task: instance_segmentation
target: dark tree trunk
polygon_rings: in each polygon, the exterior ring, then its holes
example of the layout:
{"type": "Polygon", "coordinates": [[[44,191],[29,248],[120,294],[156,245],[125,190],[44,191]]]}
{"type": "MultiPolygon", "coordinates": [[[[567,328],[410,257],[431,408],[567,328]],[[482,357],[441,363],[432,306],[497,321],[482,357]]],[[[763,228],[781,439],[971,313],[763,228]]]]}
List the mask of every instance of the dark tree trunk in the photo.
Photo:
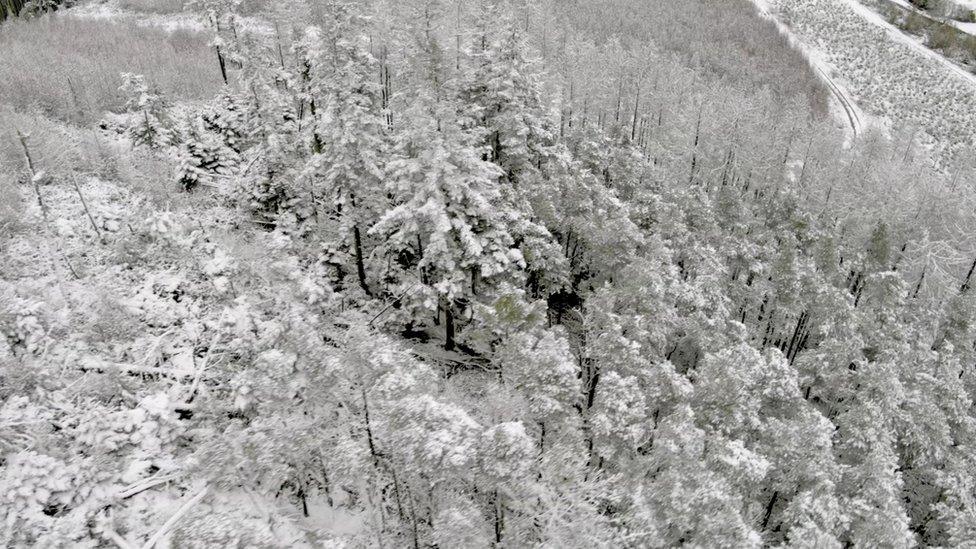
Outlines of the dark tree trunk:
{"type": "Polygon", "coordinates": [[[762,530],[766,529],[773,510],[775,504],[778,498],[778,491],[773,494],[767,506],[765,511],[765,515],[762,524],[762,530]]]}
{"type": "Polygon", "coordinates": [[[913,299],[917,299],[918,296],[924,282],[926,272],[924,268],[923,269],[913,292],[913,299]]]}
{"type": "Polygon", "coordinates": [[[970,268],[963,284],[960,289],[960,292],[966,292],[970,287],[970,285],[973,275],[976,270],[976,261],[975,259],[970,268]]]}
{"type": "MultiPolygon", "coordinates": [[[[216,46],[215,48],[222,77],[225,85],[229,84],[226,70],[226,63],[220,47],[216,46]]],[[[214,25],[216,32],[219,36],[220,31],[219,22],[215,19],[211,21],[215,24],[214,25]]]]}
{"type": "Polygon", "coordinates": [[[495,541],[496,545],[500,545],[503,539],[504,521],[504,516],[497,490],[493,492],[494,508],[494,527],[495,541]]]}
{"type": "Polygon", "coordinates": [[[454,321],[453,308],[450,303],[446,303],[443,308],[445,313],[445,350],[452,351],[455,347],[455,325],[454,321]]]}
{"type": "Polygon", "coordinates": [[[697,166],[697,152],[700,139],[701,120],[702,116],[702,110],[699,110],[693,146],[691,168],[690,170],[689,183],[693,182],[697,166]]]}
{"type": "Polygon", "coordinates": [[[357,274],[360,286],[366,294],[368,296],[373,297],[367,283],[365,269],[360,227],[356,224],[353,229],[357,274]]]}

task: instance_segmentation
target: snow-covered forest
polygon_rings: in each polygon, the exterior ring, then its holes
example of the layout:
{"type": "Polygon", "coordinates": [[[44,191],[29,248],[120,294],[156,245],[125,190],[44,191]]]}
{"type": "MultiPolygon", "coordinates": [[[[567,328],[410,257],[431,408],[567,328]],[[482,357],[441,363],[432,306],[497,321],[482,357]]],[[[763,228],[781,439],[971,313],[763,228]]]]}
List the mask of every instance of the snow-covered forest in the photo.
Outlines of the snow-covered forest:
{"type": "MultiPolygon", "coordinates": [[[[973,113],[953,110],[952,128],[925,126],[935,145],[906,126],[877,124],[852,136],[815,64],[750,0],[0,0],[0,156],[0,547],[509,547],[963,547],[976,540],[976,206],[971,168],[973,113]]],[[[812,33],[829,24],[867,99],[924,126],[938,97],[973,93],[926,63],[918,72],[882,61],[887,53],[844,12],[818,19],[820,0],[795,3],[790,23],[812,33]],[[894,70],[913,85],[890,90],[894,70]]]]}

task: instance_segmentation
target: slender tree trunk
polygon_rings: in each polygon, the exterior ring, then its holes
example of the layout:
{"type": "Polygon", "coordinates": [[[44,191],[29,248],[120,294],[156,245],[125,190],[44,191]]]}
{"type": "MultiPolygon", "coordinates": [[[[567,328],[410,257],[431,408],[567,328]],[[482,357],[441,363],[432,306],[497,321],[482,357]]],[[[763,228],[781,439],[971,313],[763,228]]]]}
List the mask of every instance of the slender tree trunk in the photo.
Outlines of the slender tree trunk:
{"type": "Polygon", "coordinates": [[[32,186],[35,192],[37,202],[41,210],[44,220],[47,221],[49,216],[47,207],[43,200],[40,190],[37,175],[32,156],[31,156],[26,136],[17,129],[16,132],[24,153],[25,158],[28,168],[32,186]]]}
{"type": "Polygon", "coordinates": [[[598,385],[600,377],[600,373],[598,368],[593,368],[591,373],[589,371],[589,378],[587,386],[587,393],[586,408],[589,409],[594,405],[598,385]]]}
{"type": "Polygon", "coordinates": [[[919,293],[923,284],[925,277],[926,272],[923,267],[923,270],[913,292],[913,299],[917,299],[919,293]]]}
{"type": "Polygon", "coordinates": [[[615,117],[615,124],[619,123],[620,119],[620,112],[622,100],[622,92],[623,84],[621,79],[618,85],[618,93],[616,102],[615,117]]]}
{"type": "Polygon", "coordinates": [[[460,0],[457,3],[456,28],[455,27],[456,44],[456,71],[460,71],[461,61],[460,63],[461,53],[461,17],[462,5],[460,0]]]}
{"type": "MultiPolygon", "coordinates": [[[[574,98],[575,87],[573,81],[570,84],[569,96],[568,109],[566,120],[567,126],[571,129],[573,126],[573,120],[574,104],[575,96],[574,98]]],[[[563,129],[561,128],[560,136],[563,137],[564,135],[563,129]]]]}
{"type": "MultiPolygon", "coordinates": [[[[228,83],[228,79],[226,69],[226,63],[222,52],[220,46],[216,46],[215,48],[217,56],[222,78],[226,86],[228,83]]],[[[219,36],[220,30],[219,23],[214,19],[214,23],[216,31],[219,36]]]]}
{"type": "Polygon", "coordinates": [[[76,191],[83,206],[83,208],[100,242],[103,240],[102,235],[87,205],[87,203],[76,181],[72,179],[73,186],[76,191]]]}
{"type": "Polygon", "coordinates": [[[455,326],[453,310],[452,304],[446,301],[444,307],[445,317],[445,350],[452,351],[455,347],[455,326]]]}
{"type": "Polygon", "coordinates": [[[361,388],[361,395],[364,413],[364,425],[366,432],[368,445],[374,465],[378,468],[379,466],[379,459],[374,440],[370,418],[368,401],[365,388],[361,388]]]}
{"type": "Polygon", "coordinates": [[[791,132],[787,140],[786,147],[785,147],[783,163],[784,167],[788,163],[793,139],[794,139],[794,134],[791,129],[791,132]]]}
{"type": "Polygon", "coordinates": [[[799,351],[799,344],[802,338],[801,335],[806,328],[808,318],[808,314],[805,310],[799,317],[791,338],[785,350],[786,357],[791,364],[795,356],[799,351]]]}
{"type": "Polygon", "coordinates": [[[976,270],[976,259],[975,258],[968,272],[964,282],[960,289],[960,292],[964,292],[968,291],[973,275],[976,270]]]}
{"type": "MultiPolygon", "coordinates": [[[[424,254],[424,249],[422,241],[420,236],[418,233],[417,238],[417,247],[418,257],[422,258],[424,254]]],[[[420,269],[420,277],[421,283],[427,285],[428,281],[426,270],[421,266],[420,269]]]]}
{"type": "MultiPolygon", "coordinates": [[[[283,58],[283,51],[281,43],[281,35],[278,23],[275,21],[276,43],[279,60],[280,65],[283,70],[285,68],[285,64],[283,58]]],[[[226,84],[226,77],[225,82],[226,84]]]]}
{"type": "Polygon", "coordinates": [[[691,167],[689,179],[689,184],[693,181],[697,166],[697,152],[700,139],[700,133],[702,113],[702,109],[699,109],[693,146],[691,167]]]}
{"type": "Polygon", "coordinates": [[[372,297],[372,294],[368,286],[365,273],[363,249],[361,239],[361,232],[358,224],[353,226],[354,243],[356,262],[357,274],[360,286],[366,294],[368,296],[372,297]]]}
{"type": "Polygon", "coordinates": [[[303,517],[309,517],[307,498],[304,488],[298,488],[297,495],[301,503],[302,507],[303,517]]]}
{"type": "Polygon", "coordinates": [[[497,489],[493,493],[494,523],[495,545],[500,545],[502,543],[504,526],[504,511],[502,508],[497,489]]]}
{"type": "Polygon", "coordinates": [[[402,504],[402,500],[399,485],[399,481],[394,469],[392,465],[389,468],[393,482],[394,494],[396,502],[399,517],[401,521],[405,521],[405,515],[404,510],[402,504]]]}
{"type": "Polygon", "coordinates": [[[382,51],[380,62],[381,105],[386,121],[388,129],[392,131],[394,124],[392,113],[390,109],[391,87],[391,80],[388,62],[388,47],[384,44],[382,51]]]}
{"type": "Polygon", "coordinates": [[[317,154],[322,152],[323,148],[323,144],[316,127],[315,126],[315,122],[317,114],[316,104],[314,98],[311,98],[309,104],[310,112],[313,122],[312,134],[313,138],[313,151],[317,154]]]}
{"type": "Polygon", "coordinates": [[[637,134],[638,117],[638,113],[640,100],[640,83],[639,80],[636,87],[635,96],[635,100],[632,123],[631,139],[632,143],[635,139],[637,134]]]}
{"type": "Polygon", "coordinates": [[[775,504],[778,498],[778,491],[776,491],[771,498],[766,508],[764,517],[761,528],[762,530],[766,529],[773,510],[775,504]]]}
{"type": "Polygon", "coordinates": [[[726,186],[728,182],[729,175],[732,169],[733,159],[733,151],[730,146],[727,156],[725,164],[723,170],[722,183],[722,187],[726,186]]]}
{"type": "Polygon", "coordinates": [[[414,549],[419,549],[418,519],[417,518],[417,506],[416,499],[413,494],[413,491],[410,489],[409,484],[405,484],[404,487],[407,494],[407,500],[410,506],[411,524],[413,543],[414,549]]]}

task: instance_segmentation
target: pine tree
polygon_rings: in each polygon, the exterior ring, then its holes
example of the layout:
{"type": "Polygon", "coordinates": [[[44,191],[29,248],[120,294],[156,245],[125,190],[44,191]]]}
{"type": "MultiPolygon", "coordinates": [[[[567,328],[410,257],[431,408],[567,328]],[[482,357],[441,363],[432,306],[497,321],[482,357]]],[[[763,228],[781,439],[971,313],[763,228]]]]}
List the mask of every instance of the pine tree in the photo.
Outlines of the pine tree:
{"type": "Polygon", "coordinates": [[[643,493],[647,504],[654,511],[658,524],[662,524],[662,535],[665,545],[686,544],[701,546],[759,547],[761,539],[744,515],[742,496],[724,475],[710,469],[707,460],[708,445],[706,434],[695,425],[694,414],[687,405],[681,405],[668,415],[662,417],[654,435],[656,441],[648,456],[652,463],[656,464],[656,473],[643,493]]]}
{"type": "Polygon", "coordinates": [[[182,147],[177,177],[180,188],[185,191],[191,191],[201,185],[208,185],[217,176],[228,176],[236,170],[239,162],[236,152],[224,144],[218,135],[210,133],[203,129],[202,119],[190,120],[186,133],[186,137],[182,147]]]}
{"type": "Polygon", "coordinates": [[[537,421],[555,425],[570,420],[581,393],[576,373],[577,366],[566,339],[556,331],[542,330],[537,332],[515,335],[498,350],[503,380],[528,398],[530,415],[537,421]]]}
{"type": "Polygon", "coordinates": [[[224,145],[239,155],[251,145],[247,127],[247,116],[244,105],[240,97],[226,88],[220,91],[214,99],[213,104],[209,110],[201,113],[204,128],[209,132],[217,134],[221,137],[224,145]]]}
{"type": "Polygon", "coordinates": [[[532,201],[553,192],[546,171],[547,165],[558,162],[551,117],[544,107],[540,83],[526,58],[527,49],[523,32],[512,8],[491,0],[479,3],[470,43],[464,49],[465,64],[461,64],[461,54],[458,50],[457,115],[460,125],[469,132],[482,151],[483,157],[503,169],[500,208],[509,219],[510,231],[522,251],[534,295],[548,295],[565,287],[568,281],[564,278],[566,267],[555,238],[541,221],[547,206],[532,201]]]}
{"type": "Polygon", "coordinates": [[[120,91],[127,97],[125,109],[133,114],[133,122],[127,132],[135,145],[144,145],[152,149],[157,149],[178,143],[179,139],[167,111],[169,106],[160,93],[149,85],[144,76],[130,73],[123,73],[120,91]]]}
{"type": "Polygon", "coordinates": [[[243,93],[239,104],[244,115],[244,133],[254,144],[244,152],[246,168],[232,190],[231,195],[236,202],[252,212],[259,222],[269,228],[286,219],[306,219],[313,216],[312,201],[308,191],[295,183],[300,180],[301,167],[311,152],[309,135],[312,125],[303,123],[301,105],[302,94],[299,88],[287,85],[291,78],[286,70],[281,67],[278,56],[272,54],[260,44],[242,40],[242,49],[249,62],[244,64],[241,77],[243,93]]]}
{"type": "Polygon", "coordinates": [[[310,189],[316,218],[320,203],[325,207],[321,217],[327,217],[336,223],[340,248],[345,248],[354,259],[354,267],[360,287],[368,295],[372,293],[367,280],[365,237],[369,227],[379,215],[385,199],[382,189],[386,175],[386,163],[389,157],[386,114],[383,110],[380,87],[375,78],[379,65],[360,41],[364,31],[363,18],[348,5],[332,3],[326,15],[329,27],[325,31],[325,38],[314,33],[306,36],[304,41],[307,91],[316,116],[312,123],[312,153],[302,174],[302,180],[310,189]]]}
{"type": "Polygon", "coordinates": [[[479,159],[477,150],[469,144],[466,134],[445,120],[438,131],[435,121],[423,121],[423,114],[410,118],[414,127],[403,131],[399,136],[394,159],[390,162],[388,191],[395,203],[368,232],[372,235],[384,236],[387,242],[384,252],[391,258],[399,258],[404,268],[417,270],[418,281],[423,287],[423,307],[433,312],[439,308],[445,312],[446,348],[454,348],[454,318],[458,305],[483,293],[494,277],[516,275],[525,265],[503,216],[495,207],[499,197],[498,179],[501,174],[497,166],[479,159]]]}
{"type": "Polygon", "coordinates": [[[501,9],[494,0],[484,0],[479,7],[472,40],[466,53],[474,65],[463,78],[458,94],[460,114],[466,126],[476,129],[481,135],[487,150],[487,159],[501,166],[508,180],[514,183],[530,184],[535,178],[553,138],[547,114],[543,105],[540,86],[527,59],[524,31],[513,9],[501,9]]]}

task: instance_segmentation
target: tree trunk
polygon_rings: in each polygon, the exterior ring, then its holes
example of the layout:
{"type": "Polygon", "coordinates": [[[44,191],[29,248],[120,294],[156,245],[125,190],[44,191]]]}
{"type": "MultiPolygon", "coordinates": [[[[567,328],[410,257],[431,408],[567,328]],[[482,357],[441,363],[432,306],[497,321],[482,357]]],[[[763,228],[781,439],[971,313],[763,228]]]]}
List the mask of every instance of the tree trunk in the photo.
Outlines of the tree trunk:
{"type": "Polygon", "coordinates": [[[976,259],[975,259],[971,266],[966,277],[964,282],[960,289],[960,292],[966,292],[970,287],[970,285],[973,275],[976,270],[976,259]]]}
{"type": "Polygon", "coordinates": [[[379,469],[379,460],[374,441],[371,424],[367,396],[364,387],[361,391],[361,395],[364,413],[364,425],[366,433],[369,450],[375,466],[379,469]]]}
{"type": "Polygon", "coordinates": [[[25,158],[31,178],[31,183],[36,195],[37,202],[41,210],[44,220],[48,221],[48,211],[47,206],[43,200],[40,190],[37,174],[29,148],[26,136],[17,129],[16,132],[20,143],[23,149],[25,158]]]}
{"type": "Polygon", "coordinates": [[[367,284],[364,263],[363,251],[361,239],[361,232],[358,224],[353,227],[354,239],[354,243],[356,262],[357,274],[360,286],[366,294],[368,296],[372,297],[372,294],[367,284]]]}
{"type": "Polygon", "coordinates": [[[494,523],[495,545],[500,545],[503,539],[504,521],[504,514],[498,494],[497,490],[493,492],[494,523]]]}
{"type": "Polygon", "coordinates": [[[632,123],[631,138],[632,143],[635,140],[637,133],[638,116],[640,93],[640,82],[637,83],[635,94],[635,100],[632,123]]]}
{"type": "Polygon", "coordinates": [[[764,530],[766,529],[773,509],[776,502],[778,498],[778,491],[773,494],[766,508],[764,517],[761,528],[764,530]]]}
{"type": "Polygon", "coordinates": [[[455,325],[454,321],[453,308],[450,303],[446,302],[443,308],[445,312],[445,350],[452,351],[455,347],[455,325]]]}
{"type": "Polygon", "coordinates": [[[615,116],[615,124],[619,123],[620,119],[620,113],[622,101],[622,93],[623,83],[621,78],[618,84],[618,91],[616,103],[615,116]]]}
{"type": "Polygon", "coordinates": [[[924,268],[923,268],[922,272],[913,292],[913,299],[917,299],[919,293],[922,287],[925,277],[926,272],[924,268]]]}
{"type": "Polygon", "coordinates": [[[701,126],[702,110],[700,109],[698,116],[693,146],[691,167],[689,179],[689,184],[693,182],[697,166],[697,151],[700,139],[700,130],[701,126]]]}
{"type": "MultiPolygon", "coordinates": [[[[225,85],[229,84],[226,70],[226,63],[223,54],[222,54],[220,46],[215,47],[222,78],[225,85]]],[[[215,19],[214,23],[218,36],[220,31],[219,24],[215,19]]]]}

